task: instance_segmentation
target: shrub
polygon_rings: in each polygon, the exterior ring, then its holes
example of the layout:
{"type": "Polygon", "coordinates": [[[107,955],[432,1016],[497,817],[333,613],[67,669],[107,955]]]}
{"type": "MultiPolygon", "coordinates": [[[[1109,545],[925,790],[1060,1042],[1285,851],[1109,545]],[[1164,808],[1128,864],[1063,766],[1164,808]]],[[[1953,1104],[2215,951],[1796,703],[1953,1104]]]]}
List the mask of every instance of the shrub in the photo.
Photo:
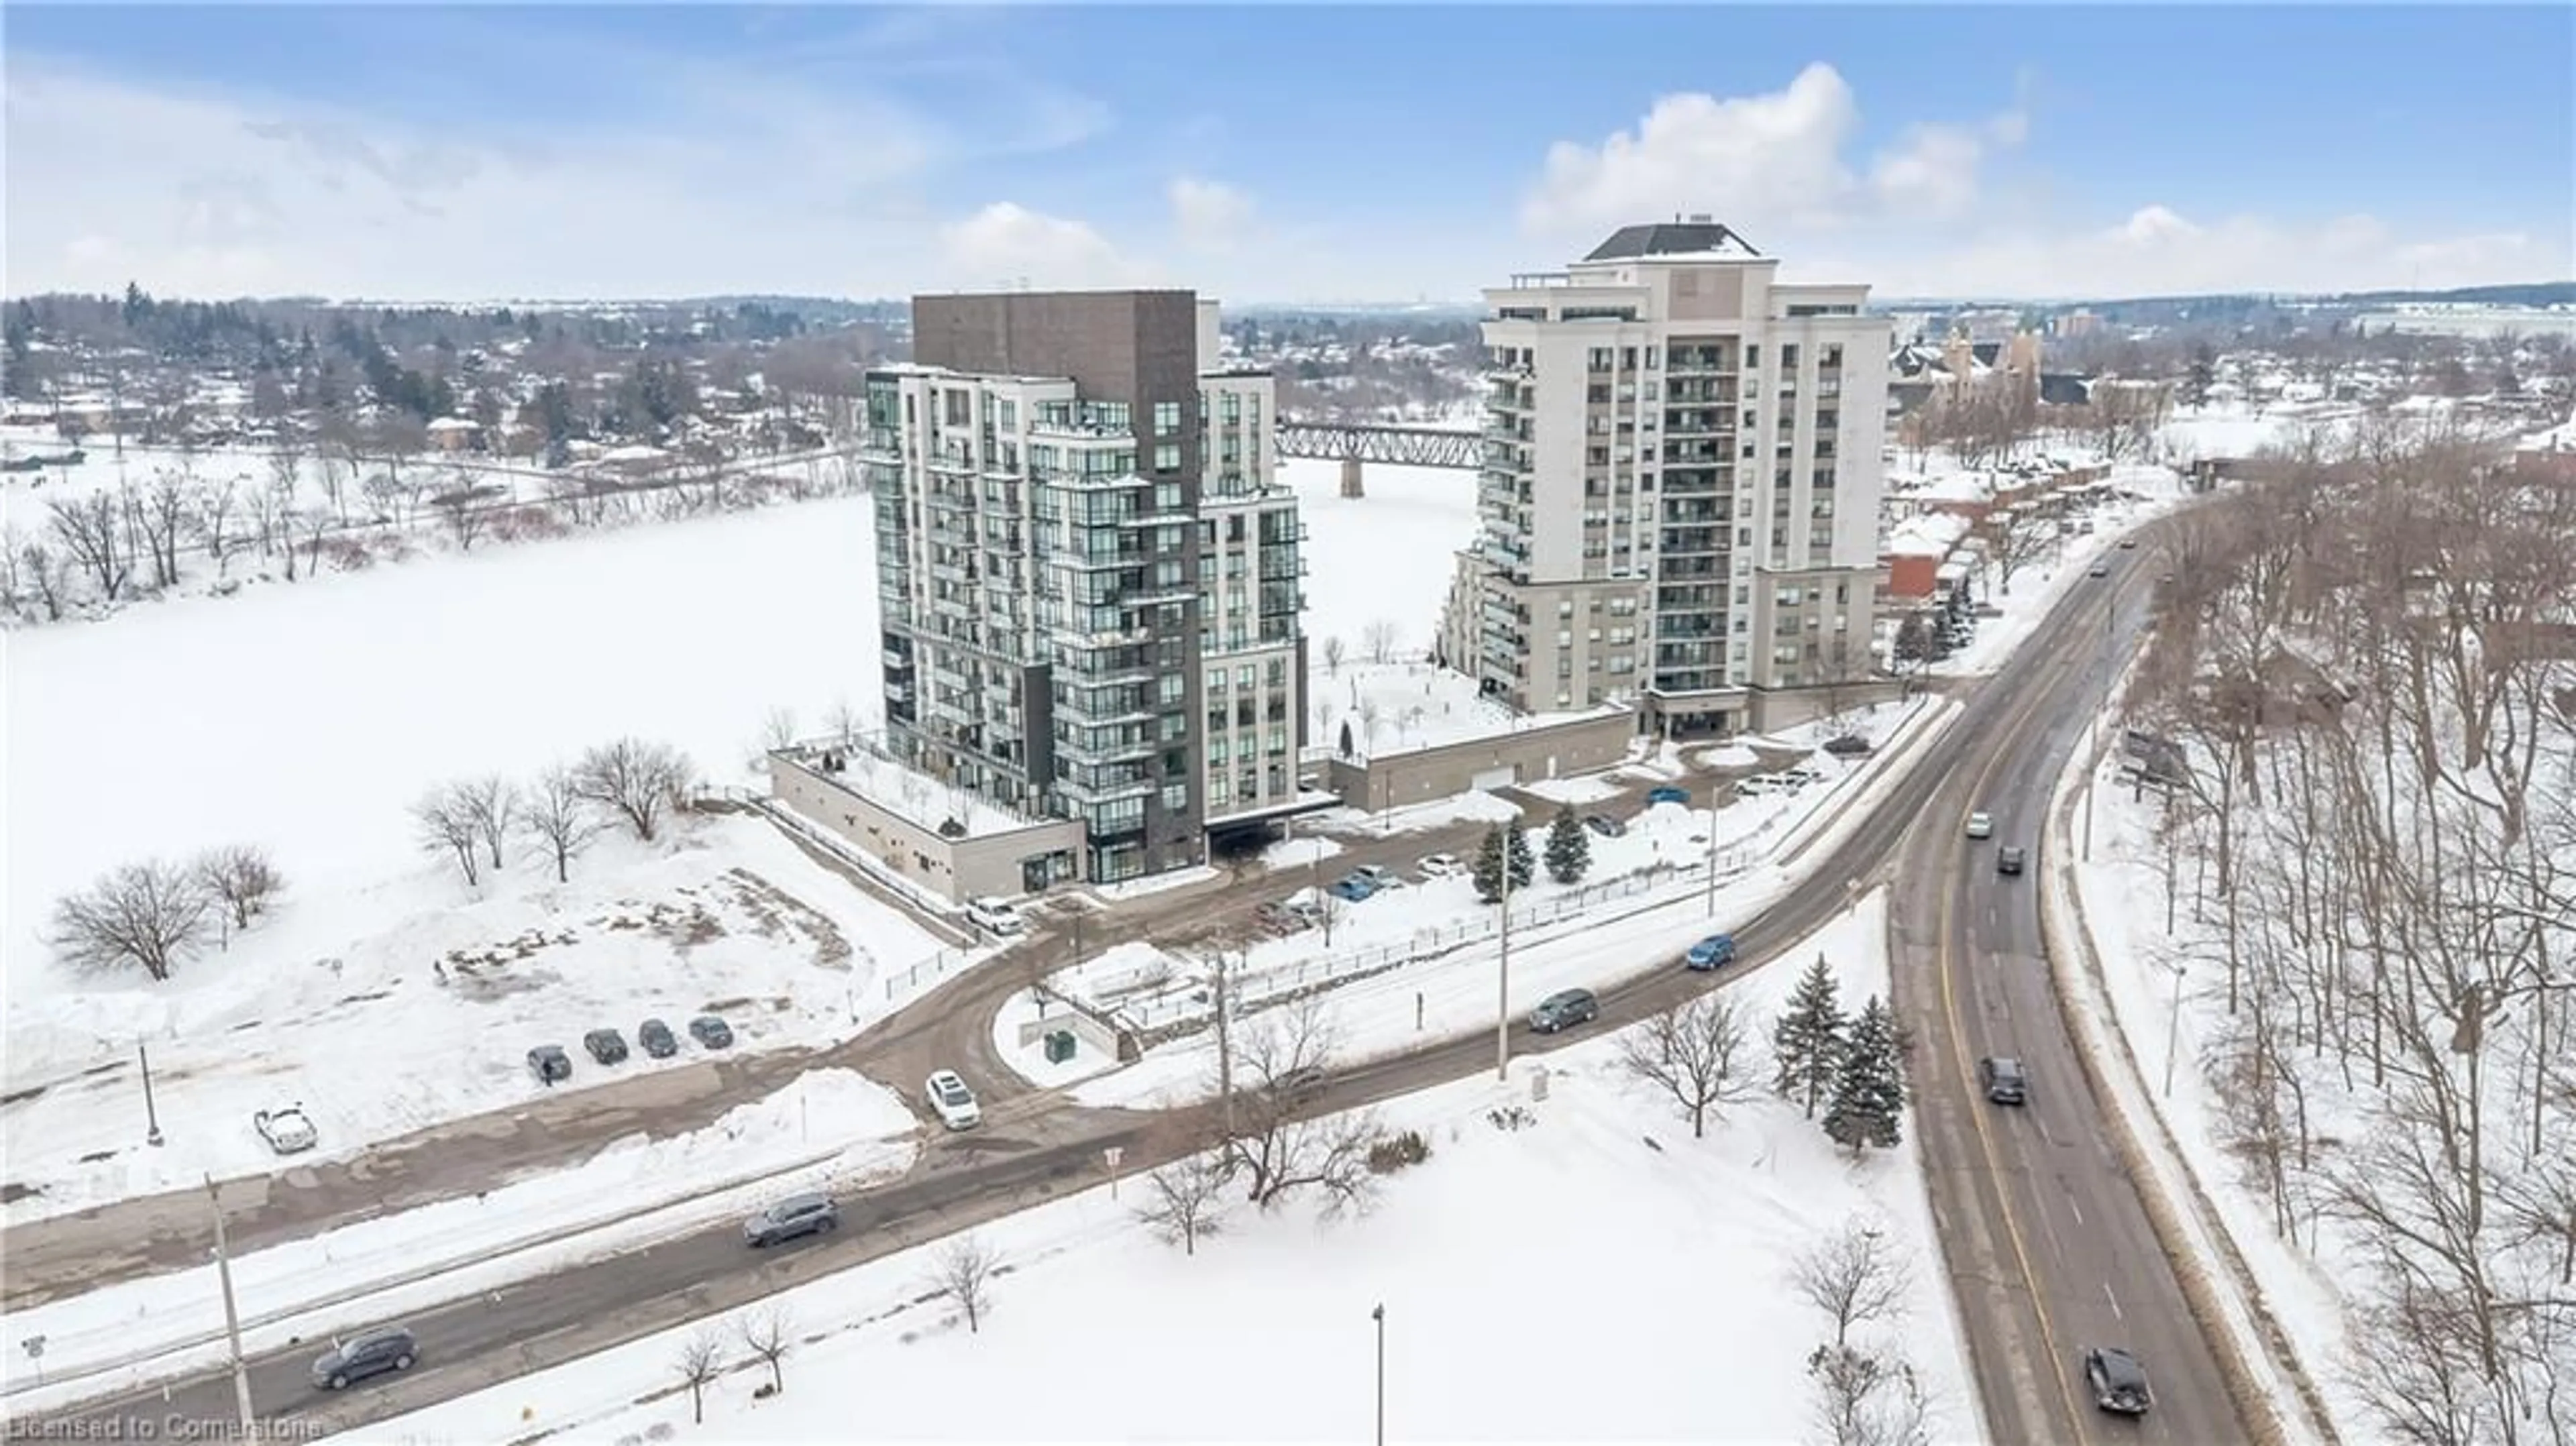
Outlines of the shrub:
{"type": "Polygon", "coordinates": [[[1410,1129],[1378,1139],[1370,1146],[1367,1163],[1372,1174],[1385,1175],[1425,1162],[1431,1153],[1430,1143],[1420,1132],[1410,1129]]]}

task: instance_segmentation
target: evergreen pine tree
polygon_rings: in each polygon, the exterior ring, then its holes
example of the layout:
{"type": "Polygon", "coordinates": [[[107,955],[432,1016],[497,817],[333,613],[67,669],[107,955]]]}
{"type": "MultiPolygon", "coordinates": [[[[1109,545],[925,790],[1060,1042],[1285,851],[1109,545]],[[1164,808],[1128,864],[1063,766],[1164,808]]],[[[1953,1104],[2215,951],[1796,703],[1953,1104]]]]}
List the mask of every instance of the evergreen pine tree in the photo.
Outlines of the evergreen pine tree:
{"type": "Polygon", "coordinates": [[[1545,863],[1551,877],[1560,885],[1578,882],[1588,870],[1590,862],[1587,832],[1568,803],[1560,807],[1550,826],[1545,848],[1545,863]]]}
{"type": "Polygon", "coordinates": [[[1508,845],[1510,887],[1515,893],[1531,887],[1536,875],[1536,857],[1526,830],[1514,823],[1501,826],[1508,845]]]}
{"type": "Polygon", "coordinates": [[[1897,1037],[1891,1016],[1878,996],[1872,995],[1855,1021],[1823,1127],[1828,1136],[1857,1154],[1870,1147],[1893,1148],[1900,1142],[1905,1094],[1897,1037]]]}
{"type": "Polygon", "coordinates": [[[1487,903],[1498,902],[1503,891],[1505,847],[1502,828],[1498,825],[1490,829],[1479,847],[1472,866],[1471,877],[1474,888],[1480,900],[1487,903]]]}
{"type": "Polygon", "coordinates": [[[1803,973],[1773,1027],[1774,1089],[1785,1098],[1801,1104],[1808,1118],[1814,1119],[1817,1107],[1835,1087],[1844,1054],[1849,1023],[1840,1007],[1837,982],[1821,953],[1803,973]]]}

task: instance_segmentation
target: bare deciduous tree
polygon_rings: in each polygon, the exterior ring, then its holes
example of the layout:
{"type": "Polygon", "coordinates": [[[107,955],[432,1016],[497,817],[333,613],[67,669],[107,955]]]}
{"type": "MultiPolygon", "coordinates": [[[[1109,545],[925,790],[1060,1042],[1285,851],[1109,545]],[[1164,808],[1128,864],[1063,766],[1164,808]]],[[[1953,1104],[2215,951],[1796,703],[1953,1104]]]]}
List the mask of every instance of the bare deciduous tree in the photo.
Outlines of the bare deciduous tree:
{"type": "Polygon", "coordinates": [[[1833,1347],[1848,1348],[1854,1328],[1879,1320],[1891,1320],[1903,1315],[1911,1274],[1881,1227],[1854,1216],[1796,1257],[1789,1271],[1790,1282],[1803,1299],[1827,1315],[1834,1328],[1833,1347]]]}
{"type": "Polygon", "coordinates": [[[501,775],[487,775],[453,785],[453,795],[457,803],[466,811],[476,835],[485,849],[491,868],[497,872],[505,865],[505,843],[513,828],[520,800],[517,786],[501,775]]]}
{"type": "Polygon", "coordinates": [[[1229,1173],[1244,1180],[1247,1200],[1264,1210],[1277,1208],[1299,1193],[1312,1191],[1322,1197],[1321,1214],[1328,1219],[1366,1211],[1374,1202],[1375,1178],[1367,1167],[1369,1150],[1384,1134],[1374,1114],[1365,1110],[1315,1119],[1305,1111],[1311,1095],[1330,1065],[1335,1041],[1328,1014],[1320,1000],[1311,998],[1257,1014],[1248,1025],[1227,1019],[1229,1070],[1223,1085],[1231,1095],[1225,1154],[1229,1173]]]}
{"type": "Polygon", "coordinates": [[[240,510],[242,498],[240,484],[234,477],[225,476],[200,484],[193,497],[194,530],[202,539],[210,561],[216,565],[219,579],[227,572],[235,538],[231,528],[240,510]]]}
{"type": "Polygon", "coordinates": [[[701,1326],[682,1345],[675,1361],[675,1370],[691,1394],[694,1424],[703,1426],[703,1390],[721,1375],[725,1365],[721,1338],[711,1329],[701,1326]]]}
{"type": "Polygon", "coordinates": [[[800,735],[798,722],[794,709],[783,706],[777,706],[769,709],[763,720],[761,739],[763,756],[793,747],[799,740],[800,735]]]}
{"type": "Polygon", "coordinates": [[[1368,623],[1363,630],[1362,644],[1369,662],[1384,666],[1392,660],[1400,635],[1397,625],[1391,620],[1380,619],[1368,623]]]}
{"type": "Polygon", "coordinates": [[[450,783],[434,788],[411,806],[421,848],[431,853],[446,853],[454,859],[469,887],[479,884],[480,864],[477,848],[482,839],[477,814],[457,783],[450,783]]]}
{"type": "Polygon", "coordinates": [[[694,771],[684,756],[666,744],[629,737],[586,750],[574,770],[574,781],[581,797],[621,816],[642,842],[654,841],[666,810],[679,800],[694,778],[694,771]]]}
{"type": "Polygon", "coordinates": [[[194,523],[193,489],[188,478],[182,471],[160,467],[126,499],[130,522],[141,538],[143,552],[151,567],[152,586],[157,589],[174,586],[179,580],[178,556],[194,523]]]}
{"type": "Polygon", "coordinates": [[[1148,1200],[1136,1209],[1135,1216],[1161,1239],[1182,1245],[1186,1255],[1194,1255],[1197,1240],[1222,1233],[1226,1212],[1225,1192],[1232,1174],[1222,1155],[1201,1153],[1152,1172],[1147,1178],[1148,1200]]]}
{"type": "Polygon", "coordinates": [[[265,850],[253,845],[230,845],[206,851],[196,859],[191,869],[200,885],[229,912],[233,929],[247,929],[285,887],[283,877],[265,850]]]}
{"type": "Polygon", "coordinates": [[[103,489],[75,499],[48,499],[47,510],[51,531],[72,564],[89,578],[102,600],[112,602],[120,597],[132,574],[133,559],[125,538],[118,498],[103,489]]]}
{"type": "Polygon", "coordinates": [[[792,1314],[784,1302],[774,1301],[737,1319],[737,1333],[746,1350],[769,1367],[772,1393],[783,1393],[783,1361],[794,1349],[796,1338],[792,1314]]]}
{"type": "Polygon", "coordinates": [[[1328,677],[1338,677],[1339,670],[1345,659],[1347,650],[1344,641],[1338,636],[1327,636],[1322,645],[1322,655],[1328,677]]]}
{"type": "Polygon", "coordinates": [[[824,725],[828,733],[844,747],[854,746],[861,729],[861,715],[846,697],[836,700],[825,716],[824,725]]]}
{"type": "Polygon", "coordinates": [[[85,968],[106,969],[138,964],[155,981],[164,981],[202,941],[213,900],[190,870],[157,861],[121,866],[83,890],[62,899],[55,905],[50,943],[71,963],[85,968]]]}
{"type": "Polygon", "coordinates": [[[1823,1440],[1831,1446],[1929,1446],[1929,1397],[1911,1365],[1892,1353],[1875,1353],[1846,1346],[1823,1345],[1810,1354],[1807,1370],[1816,1384],[1815,1421],[1823,1440]]]}
{"type": "Polygon", "coordinates": [[[59,621],[72,599],[73,569],[72,558],[32,539],[20,545],[17,552],[20,568],[20,586],[42,609],[47,621],[59,621]]]}
{"type": "Polygon", "coordinates": [[[598,832],[599,825],[572,769],[557,765],[543,772],[528,791],[522,823],[524,830],[545,847],[556,869],[559,883],[568,881],[569,864],[598,832]]]}
{"type": "Polygon", "coordinates": [[[992,1283],[1002,1264],[999,1254],[977,1236],[970,1234],[953,1239],[936,1257],[934,1283],[963,1312],[971,1334],[980,1332],[980,1321],[990,1308],[992,1283]]]}
{"type": "Polygon", "coordinates": [[[1704,1138],[1706,1119],[1712,1110],[1756,1096],[1759,1090],[1749,1051],[1749,1031],[1735,1002],[1724,993],[1705,993],[1674,1010],[1662,1012],[1620,1036],[1621,1065],[1627,1074],[1667,1094],[1693,1126],[1694,1138],[1704,1138]]]}

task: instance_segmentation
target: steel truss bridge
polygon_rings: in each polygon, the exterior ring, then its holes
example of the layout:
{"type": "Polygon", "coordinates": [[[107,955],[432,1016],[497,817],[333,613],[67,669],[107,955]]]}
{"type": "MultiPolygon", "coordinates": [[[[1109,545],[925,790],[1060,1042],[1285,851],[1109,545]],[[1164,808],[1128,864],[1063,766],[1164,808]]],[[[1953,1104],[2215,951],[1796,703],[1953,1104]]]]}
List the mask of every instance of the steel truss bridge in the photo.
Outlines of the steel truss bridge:
{"type": "Polygon", "coordinates": [[[1281,457],[1335,460],[1355,459],[1367,463],[1468,470],[1478,469],[1482,458],[1482,436],[1477,432],[1421,427],[1380,426],[1282,420],[1276,427],[1276,448],[1281,457]]]}

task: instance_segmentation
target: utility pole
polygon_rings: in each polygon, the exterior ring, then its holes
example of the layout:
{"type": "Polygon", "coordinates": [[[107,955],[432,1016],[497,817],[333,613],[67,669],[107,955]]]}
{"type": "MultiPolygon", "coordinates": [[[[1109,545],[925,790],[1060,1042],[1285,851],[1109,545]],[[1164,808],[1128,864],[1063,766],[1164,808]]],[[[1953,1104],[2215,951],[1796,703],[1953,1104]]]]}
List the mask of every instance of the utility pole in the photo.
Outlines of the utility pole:
{"type": "Polygon", "coordinates": [[[1716,904],[1719,853],[1718,842],[1718,808],[1717,787],[1732,785],[1712,782],[1710,799],[1704,906],[1706,916],[1713,919],[1716,904]]]}
{"type": "Polygon", "coordinates": [[[1509,920],[1512,896],[1512,825],[1507,825],[1501,840],[1500,882],[1501,886],[1498,961],[1497,1075],[1498,1082],[1508,1082],[1509,1038],[1509,955],[1510,943],[1509,920]]]}
{"type": "Polygon", "coordinates": [[[144,1100],[147,1112],[147,1145],[157,1147],[164,1143],[164,1136],[157,1122],[157,1112],[153,1095],[147,1045],[138,1038],[138,1055],[144,1100]]]}
{"type": "Polygon", "coordinates": [[[2182,988],[2185,970],[2177,963],[2167,965],[2172,975],[2173,985],[2166,1056],[2163,1075],[2162,1092],[2165,1098],[2170,1099],[2173,1084],[2176,1058],[2178,1054],[2179,1017],[2182,1004],[2182,988]]]}
{"type": "Polygon", "coordinates": [[[1229,983],[1226,954],[1221,951],[1215,955],[1214,998],[1219,1062],[1221,1109],[1225,1138],[1230,1141],[1235,1138],[1235,1102],[1231,1066],[1229,983]]]}
{"type": "Polygon", "coordinates": [[[224,1309],[229,1356],[242,1440],[257,1440],[259,1435],[247,1369],[242,1350],[239,1319],[231,1274],[224,1213],[218,1188],[210,1172],[204,1178],[214,1216],[215,1254],[224,1309]]]}

